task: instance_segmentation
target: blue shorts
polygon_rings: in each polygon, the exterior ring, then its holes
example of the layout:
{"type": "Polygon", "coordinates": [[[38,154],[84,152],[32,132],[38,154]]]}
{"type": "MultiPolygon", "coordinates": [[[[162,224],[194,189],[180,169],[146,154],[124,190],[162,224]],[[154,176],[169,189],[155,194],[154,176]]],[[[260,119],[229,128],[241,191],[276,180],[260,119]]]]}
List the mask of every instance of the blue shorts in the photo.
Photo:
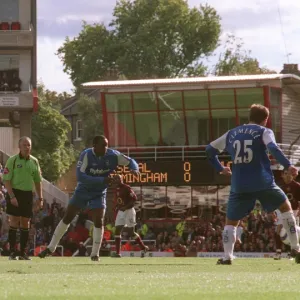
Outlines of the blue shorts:
{"type": "Polygon", "coordinates": [[[69,204],[73,205],[81,209],[83,209],[87,208],[92,209],[100,208],[105,209],[106,207],[106,192],[104,195],[102,192],[96,193],[88,193],[85,191],[75,191],[75,192],[72,197],[69,201],[69,204]]]}
{"type": "Polygon", "coordinates": [[[271,212],[277,209],[286,201],[287,197],[285,193],[278,187],[268,189],[254,192],[250,193],[240,193],[230,192],[229,198],[227,206],[227,219],[235,221],[240,220],[248,215],[253,210],[255,206],[256,200],[259,200],[264,210],[268,212],[271,212]]]}

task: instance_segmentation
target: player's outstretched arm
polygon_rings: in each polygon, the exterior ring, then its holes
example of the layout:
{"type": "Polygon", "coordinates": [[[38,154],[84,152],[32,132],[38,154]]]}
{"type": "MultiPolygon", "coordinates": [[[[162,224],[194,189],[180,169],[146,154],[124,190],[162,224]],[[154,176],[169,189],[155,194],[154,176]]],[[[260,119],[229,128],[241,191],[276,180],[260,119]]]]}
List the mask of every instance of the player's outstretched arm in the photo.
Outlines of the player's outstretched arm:
{"type": "Polygon", "coordinates": [[[90,176],[85,173],[88,165],[88,157],[86,152],[82,152],[79,159],[77,164],[76,173],[77,181],[83,183],[83,184],[88,183],[105,183],[106,180],[107,182],[107,178],[103,177],[90,176]]]}
{"type": "Polygon", "coordinates": [[[280,164],[286,169],[287,169],[292,165],[288,158],[286,157],[278,146],[273,132],[271,129],[265,129],[264,133],[263,134],[263,141],[267,148],[271,154],[277,161],[280,164]]]}
{"type": "Polygon", "coordinates": [[[135,172],[138,173],[139,171],[139,167],[136,161],[133,159],[117,151],[114,152],[116,153],[118,160],[118,165],[125,166],[127,166],[130,170],[135,172]]]}
{"type": "Polygon", "coordinates": [[[210,143],[206,148],[206,153],[208,158],[210,162],[213,166],[218,172],[223,172],[224,168],[220,162],[218,158],[218,155],[225,149],[226,145],[226,138],[228,133],[225,133],[225,134],[210,143]]]}

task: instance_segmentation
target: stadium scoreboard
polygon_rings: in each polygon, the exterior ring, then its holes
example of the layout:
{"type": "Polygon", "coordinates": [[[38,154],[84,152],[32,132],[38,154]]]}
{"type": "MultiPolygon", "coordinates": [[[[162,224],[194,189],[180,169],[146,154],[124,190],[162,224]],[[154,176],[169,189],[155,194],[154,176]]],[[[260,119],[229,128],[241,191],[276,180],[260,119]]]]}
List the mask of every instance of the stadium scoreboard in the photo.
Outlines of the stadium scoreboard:
{"type": "MultiPolygon", "coordinates": [[[[122,175],[125,183],[132,185],[169,185],[173,186],[196,185],[230,184],[230,178],[219,174],[215,171],[208,160],[197,160],[175,161],[170,161],[158,160],[156,161],[139,161],[139,170],[140,174],[136,175],[131,173],[128,167],[118,167],[117,172],[122,175]]],[[[231,162],[222,161],[222,165],[227,165],[231,162]]]]}

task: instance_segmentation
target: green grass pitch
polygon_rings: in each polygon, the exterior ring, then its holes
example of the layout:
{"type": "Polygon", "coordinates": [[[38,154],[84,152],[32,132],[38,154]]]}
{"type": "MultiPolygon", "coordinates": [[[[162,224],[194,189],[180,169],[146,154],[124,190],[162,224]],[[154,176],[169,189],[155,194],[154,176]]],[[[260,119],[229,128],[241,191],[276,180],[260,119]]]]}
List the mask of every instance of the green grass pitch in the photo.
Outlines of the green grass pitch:
{"type": "Polygon", "coordinates": [[[102,258],[100,262],[91,262],[89,258],[64,258],[52,257],[44,259],[35,258],[31,261],[8,261],[8,257],[0,257],[0,299],[110,299],[127,300],[162,299],[167,300],[176,299],[180,300],[189,299],[216,299],[220,300],[251,299],[257,300],[272,299],[300,299],[300,266],[287,259],[276,261],[272,259],[236,259],[233,265],[216,265],[216,259],[206,258],[102,258]]]}

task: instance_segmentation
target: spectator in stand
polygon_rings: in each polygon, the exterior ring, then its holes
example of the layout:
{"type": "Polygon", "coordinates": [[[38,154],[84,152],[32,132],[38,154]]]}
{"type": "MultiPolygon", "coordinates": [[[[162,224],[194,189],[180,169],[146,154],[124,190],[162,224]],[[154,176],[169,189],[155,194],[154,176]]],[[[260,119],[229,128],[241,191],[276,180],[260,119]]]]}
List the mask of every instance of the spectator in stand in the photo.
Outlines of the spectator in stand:
{"type": "Polygon", "coordinates": [[[53,198],[53,201],[51,205],[50,214],[53,215],[54,213],[54,209],[57,209],[58,211],[59,207],[59,206],[57,202],[56,203],[56,198],[53,198]]]}
{"type": "Polygon", "coordinates": [[[6,72],[3,72],[1,77],[1,73],[0,75],[0,91],[9,91],[9,84],[6,72]]]}
{"type": "Polygon", "coordinates": [[[183,231],[184,233],[186,223],[185,220],[184,215],[183,217],[182,215],[181,220],[176,226],[176,230],[178,234],[178,236],[182,237],[183,235],[183,231]]]}
{"type": "Polygon", "coordinates": [[[153,233],[153,228],[149,228],[147,233],[143,238],[143,240],[155,240],[156,238],[156,236],[154,232],[153,233]]]}
{"type": "Polygon", "coordinates": [[[80,242],[79,245],[78,252],[77,256],[79,256],[83,257],[88,256],[87,250],[83,242],[80,242]]]}
{"type": "Polygon", "coordinates": [[[22,82],[18,76],[18,75],[15,71],[12,75],[12,79],[10,81],[10,90],[16,92],[20,92],[21,90],[21,88],[22,82]]]}
{"type": "Polygon", "coordinates": [[[181,236],[180,237],[178,231],[174,231],[173,236],[171,239],[171,243],[172,243],[177,246],[178,245],[184,242],[183,241],[183,240],[181,236]]]}
{"type": "Polygon", "coordinates": [[[189,244],[191,244],[192,241],[194,241],[195,235],[195,233],[192,227],[189,227],[188,230],[187,238],[186,242],[189,244]]]}

